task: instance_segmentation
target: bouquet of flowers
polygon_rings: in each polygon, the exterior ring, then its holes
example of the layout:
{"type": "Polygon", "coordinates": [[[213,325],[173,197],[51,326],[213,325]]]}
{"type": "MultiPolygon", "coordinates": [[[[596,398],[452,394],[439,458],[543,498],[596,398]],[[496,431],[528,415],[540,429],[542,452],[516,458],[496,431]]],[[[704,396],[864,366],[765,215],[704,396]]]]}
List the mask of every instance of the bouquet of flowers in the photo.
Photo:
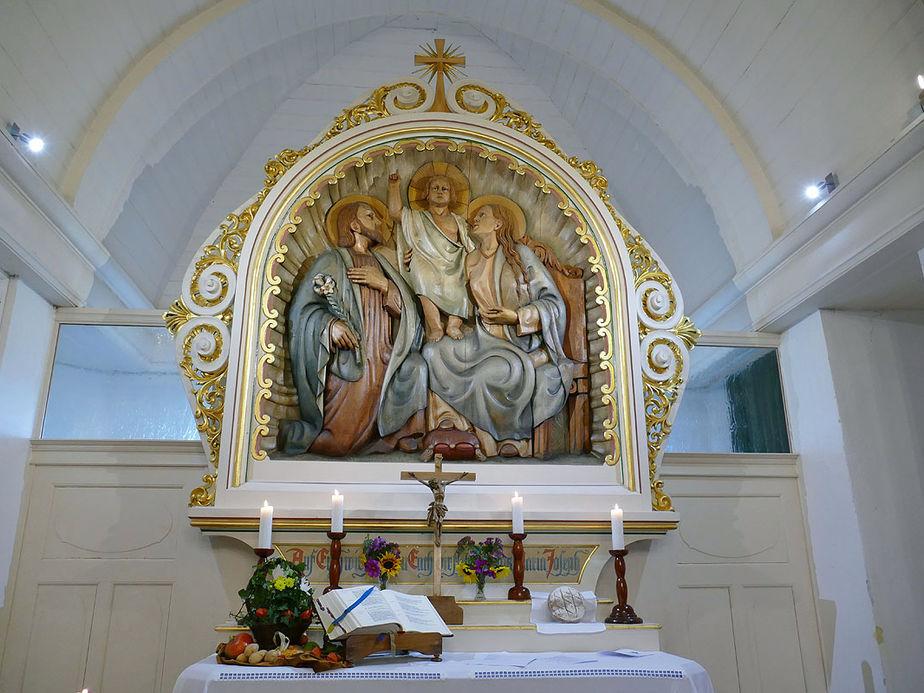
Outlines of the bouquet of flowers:
{"type": "Polygon", "coordinates": [[[502,540],[497,537],[490,537],[476,544],[470,536],[464,536],[457,544],[455,555],[458,562],[458,568],[466,582],[477,583],[477,598],[484,599],[483,589],[487,578],[502,578],[511,573],[510,567],[501,564],[505,557],[502,540]]]}
{"type": "Polygon", "coordinates": [[[371,539],[367,536],[363,544],[361,566],[368,577],[377,580],[381,589],[386,589],[388,580],[397,576],[402,569],[401,554],[398,543],[388,542],[382,537],[371,539]]]}
{"type": "Polygon", "coordinates": [[[298,642],[298,636],[293,637],[290,633],[303,633],[310,623],[314,608],[312,589],[306,575],[306,563],[295,564],[282,557],[276,557],[255,566],[247,587],[237,592],[243,603],[239,611],[232,615],[238,624],[249,627],[259,639],[258,631],[268,629],[271,633],[278,629],[284,631],[293,641],[298,642]]]}

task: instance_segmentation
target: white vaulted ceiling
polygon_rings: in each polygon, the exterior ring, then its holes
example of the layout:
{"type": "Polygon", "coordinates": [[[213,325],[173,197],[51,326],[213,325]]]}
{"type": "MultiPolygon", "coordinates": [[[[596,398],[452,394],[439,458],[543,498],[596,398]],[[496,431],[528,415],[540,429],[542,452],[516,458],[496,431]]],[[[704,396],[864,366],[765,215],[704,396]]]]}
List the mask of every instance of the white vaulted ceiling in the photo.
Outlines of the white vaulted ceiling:
{"type": "Polygon", "coordinates": [[[668,263],[680,283],[690,313],[701,307],[706,324],[733,304],[762,258],[795,230],[802,232],[811,205],[801,197],[804,184],[835,170],[843,184],[861,174],[900,137],[915,101],[913,77],[924,69],[924,4],[919,0],[593,0],[391,1],[221,0],[217,2],[122,0],[83,2],[5,2],[0,27],[0,116],[46,137],[48,152],[28,163],[70,207],[87,234],[97,240],[152,305],[164,307],[177,296],[182,273],[201,241],[224,217],[261,187],[263,162],[283,148],[298,148],[313,139],[342,108],[382,83],[410,73],[416,46],[440,36],[460,45],[467,58],[466,75],[491,84],[534,114],[566,152],[594,159],[606,171],[614,203],[668,263]]]}

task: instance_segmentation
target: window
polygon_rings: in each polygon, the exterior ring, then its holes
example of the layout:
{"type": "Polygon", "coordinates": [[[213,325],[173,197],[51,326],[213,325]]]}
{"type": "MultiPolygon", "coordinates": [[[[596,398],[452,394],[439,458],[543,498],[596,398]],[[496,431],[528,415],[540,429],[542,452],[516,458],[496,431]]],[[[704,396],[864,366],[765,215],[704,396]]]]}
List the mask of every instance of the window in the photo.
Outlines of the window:
{"type": "Polygon", "coordinates": [[[41,438],[76,439],[123,439],[190,440],[199,438],[194,419],[174,358],[174,340],[164,327],[104,325],[80,325],[64,324],[59,327],[58,339],[41,438]]]}
{"type": "Polygon", "coordinates": [[[691,354],[691,366],[687,386],[666,448],[666,452],[712,452],[789,453],[790,449],[776,349],[770,348],[697,346],[691,354]]]}

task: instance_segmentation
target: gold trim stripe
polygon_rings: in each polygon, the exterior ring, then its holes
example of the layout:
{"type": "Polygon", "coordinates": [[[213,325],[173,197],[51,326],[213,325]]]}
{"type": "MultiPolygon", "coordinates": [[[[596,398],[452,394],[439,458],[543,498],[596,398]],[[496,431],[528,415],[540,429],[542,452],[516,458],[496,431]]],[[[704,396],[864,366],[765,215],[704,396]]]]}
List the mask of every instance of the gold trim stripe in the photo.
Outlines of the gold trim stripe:
{"type": "MultiPolygon", "coordinates": [[[[344,521],[344,532],[386,531],[409,533],[427,533],[431,531],[424,520],[359,518],[344,521]]],[[[525,522],[526,534],[610,534],[611,526],[608,521],[557,521],[553,522],[525,522]]],[[[192,517],[189,524],[204,531],[258,531],[260,519],[246,517],[192,517]]],[[[458,520],[444,522],[443,533],[505,533],[510,527],[510,520],[495,520],[473,521],[458,520]]],[[[330,518],[283,518],[275,517],[273,521],[273,531],[308,531],[327,532],[330,528],[330,518]]],[[[665,533],[677,529],[678,521],[635,521],[627,520],[624,525],[625,534],[665,533]]]]}

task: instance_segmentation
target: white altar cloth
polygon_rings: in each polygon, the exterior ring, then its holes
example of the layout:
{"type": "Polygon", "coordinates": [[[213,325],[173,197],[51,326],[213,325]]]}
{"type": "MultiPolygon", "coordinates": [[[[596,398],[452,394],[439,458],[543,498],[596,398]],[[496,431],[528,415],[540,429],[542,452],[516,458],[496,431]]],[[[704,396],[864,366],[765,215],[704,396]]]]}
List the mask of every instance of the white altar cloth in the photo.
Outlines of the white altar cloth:
{"type": "Polygon", "coordinates": [[[532,653],[444,653],[442,662],[434,662],[425,657],[366,658],[360,666],[317,673],[305,669],[288,667],[241,667],[218,664],[213,655],[188,667],[177,680],[173,693],[247,693],[258,691],[276,693],[304,692],[309,687],[335,693],[369,693],[373,686],[376,693],[406,693],[410,690],[471,693],[473,680],[479,693],[522,691],[533,693],[560,693],[564,685],[579,685],[582,693],[714,693],[710,677],[698,663],[662,652],[636,653],[626,651],[589,653],[569,652],[532,653]]]}

